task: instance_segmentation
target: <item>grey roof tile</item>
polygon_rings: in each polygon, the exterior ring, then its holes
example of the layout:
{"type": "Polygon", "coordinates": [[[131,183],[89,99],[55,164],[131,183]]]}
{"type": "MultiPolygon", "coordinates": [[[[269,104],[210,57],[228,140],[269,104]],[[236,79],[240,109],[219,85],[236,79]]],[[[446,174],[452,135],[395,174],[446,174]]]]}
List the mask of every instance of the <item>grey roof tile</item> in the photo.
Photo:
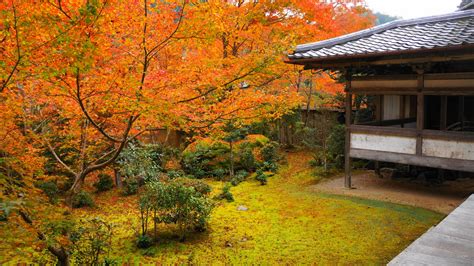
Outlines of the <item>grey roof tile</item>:
{"type": "Polygon", "coordinates": [[[444,15],[410,20],[401,20],[388,23],[377,27],[324,41],[313,43],[298,45],[296,51],[288,56],[290,60],[306,59],[310,58],[314,59],[360,55],[381,54],[379,53],[424,49],[429,49],[453,46],[474,44],[474,10],[466,10],[444,15]]]}

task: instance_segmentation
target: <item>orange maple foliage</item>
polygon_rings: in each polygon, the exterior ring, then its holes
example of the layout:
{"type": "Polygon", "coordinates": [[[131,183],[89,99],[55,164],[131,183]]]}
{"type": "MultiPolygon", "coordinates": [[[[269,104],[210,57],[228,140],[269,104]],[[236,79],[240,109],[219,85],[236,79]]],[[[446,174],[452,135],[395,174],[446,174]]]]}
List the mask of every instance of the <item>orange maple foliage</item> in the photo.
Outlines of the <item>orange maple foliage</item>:
{"type": "MultiPolygon", "coordinates": [[[[285,54],[298,43],[321,40],[368,27],[373,19],[364,8],[313,0],[283,0],[243,1],[133,0],[77,0],[47,1],[7,0],[0,2],[0,122],[0,170],[1,184],[9,189],[2,189],[1,199],[17,199],[19,191],[28,190],[27,198],[34,198],[38,195],[33,192],[33,182],[55,174],[45,172],[45,153],[74,178],[70,193],[78,192],[90,174],[103,169],[113,163],[127,143],[148,129],[160,127],[178,129],[201,134],[215,134],[229,119],[241,125],[261,120],[279,118],[302,102],[295,85],[299,70],[284,63],[285,54]],[[20,186],[13,181],[19,177],[24,181],[20,186]]],[[[326,79],[317,79],[326,88],[336,92],[341,89],[326,79]]]]}
{"type": "MultiPolygon", "coordinates": [[[[372,19],[364,8],[311,0],[299,1],[213,1],[189,2],[184,0],[166,1],[59,1],[55,2],[10,0],[1,3],[2,25],[2,110],[2,120],[6,125],[0,133],[6,137],[0,149],[17,161],[28,161],[29,176],[41,168],[42,160],[36,151],[48,147],[60,165],[76,177],[76,191],[89,173],[102,169],[113,162],[127,142],[151,127],[165,127],[196,131],[212,132],[229,120],[236,120],[243,125],[263,118],[278,118],[299,104],[301,100],[291,82],[299,72],[283,62],[285,52],[299,42],[328,38],[369,26],[372,19]],[[56,150],[69,150],[62,154],[56,150]]],[[[331,91],[339,91],[340,87],[321,77],[318,81],[331,91]]],[[[16,170],[22,167],[12,165],[16,170]]]]}

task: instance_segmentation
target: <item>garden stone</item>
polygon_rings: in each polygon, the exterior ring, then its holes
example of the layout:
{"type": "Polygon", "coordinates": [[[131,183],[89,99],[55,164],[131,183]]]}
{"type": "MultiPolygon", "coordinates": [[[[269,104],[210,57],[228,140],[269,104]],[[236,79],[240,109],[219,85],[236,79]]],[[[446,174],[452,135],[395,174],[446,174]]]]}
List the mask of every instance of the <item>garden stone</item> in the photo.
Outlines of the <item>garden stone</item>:
{"type": "Polygon", "coordinates": [[[240,211],[247,211],[248,209],[249,208],[243,205],[239,205],[241,206],[238,206],[237,210],[240,211]]]}

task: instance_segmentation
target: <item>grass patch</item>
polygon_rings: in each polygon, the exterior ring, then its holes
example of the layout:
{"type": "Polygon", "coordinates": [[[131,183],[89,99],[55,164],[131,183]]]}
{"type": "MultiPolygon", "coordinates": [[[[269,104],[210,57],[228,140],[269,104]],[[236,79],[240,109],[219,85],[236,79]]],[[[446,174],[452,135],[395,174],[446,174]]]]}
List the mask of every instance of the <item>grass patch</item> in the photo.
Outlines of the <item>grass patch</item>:
{"type": "MultiPolygon", "coordinates": [[[[113,242],[114,247],[112,256],[120,263],[127,263],[194,264],[256,264],[263,265],[288,264],[386,264],[410,243],[443,218],[441,214],[419,208],[371,200],[312,192],[308,187],[319,180],[307,165],[307,156],[300,153],[288,155],[288,165],[283,166],[278,174],[268,179],[268,185],[263,186],[251,178],[235,187],[230,188],[236,201],[230,203],[223,201],[218,203],[212,214],[208,231],[188,237],[186,242],[180,243],[174,238],[173,233],[164,228],[160,232],[162,237],[157,245],[147,250],[140,250],[135,247],[134,229],[138,227],[137,196],[121,197],[117,191],[109,191],[95,197],[97,208],[72,210],[74,215],[82,217],[99,216],[118,225],[113,242]],[[247,206],[247,211],[237,210],[240,205],[247,206]]],[[[212,196],[221,192],[224,182],[208,181],[213,188],[212,196]]],[[[29,262],[27,258],[14,257],[13,262],[29,262]]]]}

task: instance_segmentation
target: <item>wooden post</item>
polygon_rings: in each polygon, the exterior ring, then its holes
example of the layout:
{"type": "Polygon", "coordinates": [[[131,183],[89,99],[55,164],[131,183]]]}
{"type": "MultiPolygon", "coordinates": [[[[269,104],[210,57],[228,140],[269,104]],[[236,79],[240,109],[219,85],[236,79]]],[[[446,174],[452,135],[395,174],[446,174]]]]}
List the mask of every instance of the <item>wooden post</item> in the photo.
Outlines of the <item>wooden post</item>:
{"type": "Polygon", "coordinates": [[[401,123],[401,128],[404,128],[404,123],[403,121],[405,117],[405,97],[404,95],[400,95],[400,104],[398,105],[400,105],[399,109],[400,107],[399,114],[399,118],[402,122],[401,123]]]}
{"type": "Polygon", "coordinates": [[[417,104],[417,134],[416,149],[416,153],[418,156],[422,156],[422,133],[424,126],[424,108],[425,110],[424,103],[424,95],[423,91],[424,85],[424,71],[422,70],[417,70],[418,74],[418,83],[417,104]]]}
{"type": "Polygon", "coordinates": [[[380,163],[379,161],[375,161],[374,164],[374,171],[377,177],[382,178],[381,172],[380,169],[380,163]]]}
{"type": "Polygon", "coordinates": [[[458,119],[461,125],[461,131],[464,131],[464,117],[465,101],[465,97],[463,96],[459,96],[459,104],[458,115],[458,119]]]}
{"type": "Polygon", "coordinates": [[[347,78],[346,87],[346,94],[345,107],[346,111],[345,120],[346,125],[345,146],[345,188],[349,188],[350,189],[352,187],[351,182],[351,169],[350,146],[350,129],[352,117],[352,94],[349,92],[351,84],[350,75],[349,73],[346,73],[346,80],[347,78]]]}
{"type": "Polygon", "coordinates": [[[377,125],[381,126],[381,122],[383,119],[383,95],[377,95],[376,98],[376,119],[377,125]]]}
{"type": "Polygon", "coordinates": [[[441,96],[440,116],[440,130],[446,130],[447,126],[447,96],[441,96]]]}

